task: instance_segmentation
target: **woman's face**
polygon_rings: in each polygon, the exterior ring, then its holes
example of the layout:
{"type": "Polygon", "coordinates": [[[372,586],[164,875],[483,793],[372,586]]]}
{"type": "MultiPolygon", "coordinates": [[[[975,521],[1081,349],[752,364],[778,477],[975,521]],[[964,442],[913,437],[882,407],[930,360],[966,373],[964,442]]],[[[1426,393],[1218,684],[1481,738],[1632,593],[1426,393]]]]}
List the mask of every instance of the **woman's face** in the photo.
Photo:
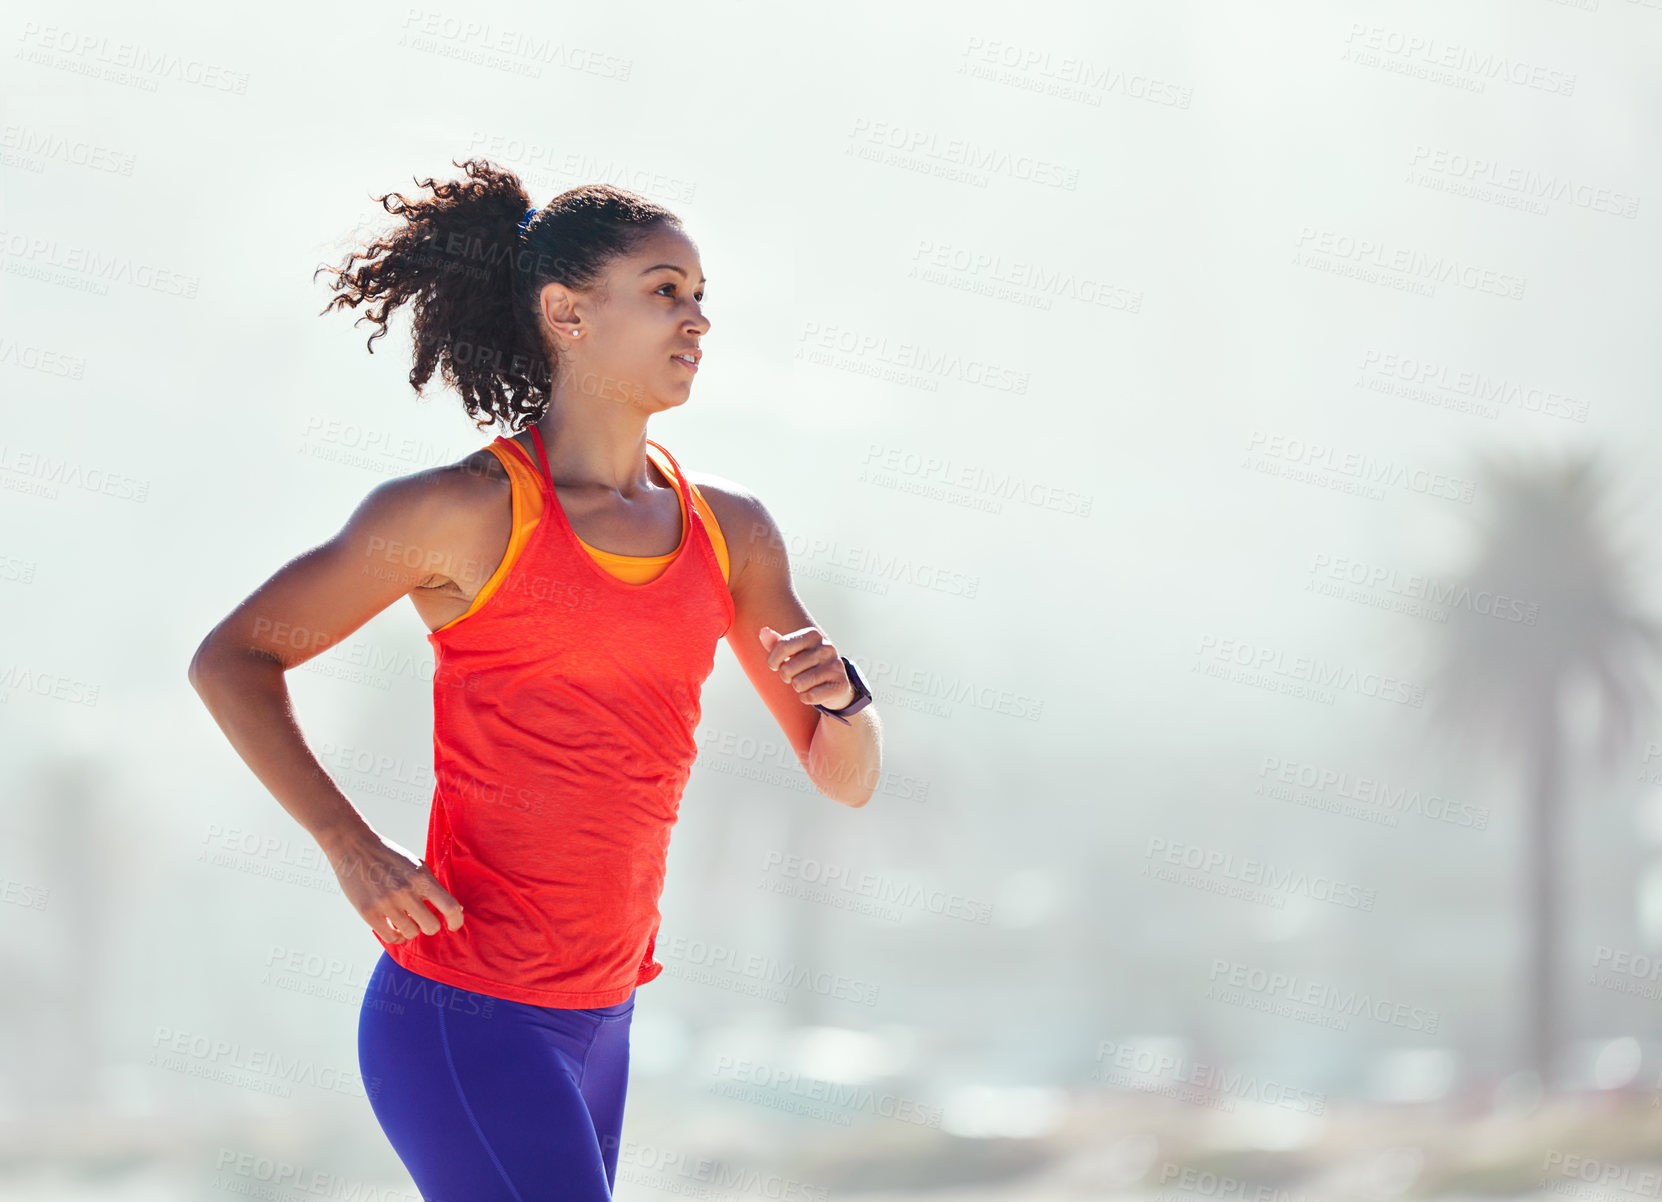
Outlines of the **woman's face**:
{"type": "Polygon", "coordinates": [[[675,356],[691,352],[696,359],[711,322],[702,313],[704,277],[697,249],[683,232],[660,226],[643,239],[634,252],[615,260],[596,287],[582,294],[555,288],[545,291],[545,311],[553,325],[571,387],[586,397],[641,406],[649,413],[680,405],[687,400],[696,370],[675,356]],[[584,331],[578,338],[571,337],[573,327],[584,331]]]}

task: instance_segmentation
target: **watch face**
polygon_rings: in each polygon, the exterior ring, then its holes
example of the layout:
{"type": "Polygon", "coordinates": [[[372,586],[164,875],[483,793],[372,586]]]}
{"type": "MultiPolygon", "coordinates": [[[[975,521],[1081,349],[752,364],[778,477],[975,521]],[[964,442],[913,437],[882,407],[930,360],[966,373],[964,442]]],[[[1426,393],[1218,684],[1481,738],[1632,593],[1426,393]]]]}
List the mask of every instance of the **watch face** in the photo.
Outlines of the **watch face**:
{"type": "Polygon", "coordinates": [[[846,721],[844,716],[857,712],[873,700],[871,693],[852,662],[845,657],[841,657],[851,684],[855,691],[854,698],[846,705],[836,710],[817,704],[815,708],[846,721]]]}
{"type": "Polygon", "coordinates": [[[862,697],[870,697],[870,691],[863,680],[852,662],[844,658],[844,663],[849,679],[855,690],[855,700],[858,701],[862,697]]]}

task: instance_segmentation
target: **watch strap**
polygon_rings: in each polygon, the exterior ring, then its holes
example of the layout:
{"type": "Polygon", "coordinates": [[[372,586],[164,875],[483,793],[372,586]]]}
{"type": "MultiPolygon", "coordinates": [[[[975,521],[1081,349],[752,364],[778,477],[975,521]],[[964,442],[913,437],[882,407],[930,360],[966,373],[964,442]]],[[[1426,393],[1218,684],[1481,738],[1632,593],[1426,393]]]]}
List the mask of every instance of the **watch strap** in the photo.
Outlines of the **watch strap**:
{"type": "Polygon", "coordinates": [[[855,698],[846,706],[838,710],[831,709],[823,705],[817,704],[813,707],[847,725],[850,717],[871,703],[873,696],[853,664],[847,657],[840,657],[844,666],[850,682],[855,690],[855,698]]]}

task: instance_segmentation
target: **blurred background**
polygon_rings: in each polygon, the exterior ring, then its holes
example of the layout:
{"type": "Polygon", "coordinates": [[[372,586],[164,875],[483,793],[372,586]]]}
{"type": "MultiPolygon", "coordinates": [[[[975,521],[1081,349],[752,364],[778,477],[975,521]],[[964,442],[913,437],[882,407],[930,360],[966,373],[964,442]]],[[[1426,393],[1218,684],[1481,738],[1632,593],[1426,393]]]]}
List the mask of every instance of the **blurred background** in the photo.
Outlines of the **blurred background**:
{"type": "MultiPolygon", "coordinates": [[[[1655,553],[1662,6],[1652,0],[893,5],[858,0],[821,11],[721,0],[702,6],[291,4],[238,24],[213,5],[14,4],[1,100],[0,767],[9,786],[0,837],[0,1196],[30,1199],[416,1198],[357,1076],[357,1010],[378,950],[314,845],[238,759],[185,679],[201,637],[279,566],[332,535],[370,488],[488,443],[443,388],[409,389],[407,314],[373,353],[312,274],[389,220],[371,199],[481,155],[519,172],[536,205],[581,182],[613,182],[675,209],[701,248],[712,327],[692,400],[649,428],[685,465],[743,483],[779,518],[799,595],[876,691],[886,775],[862,810],[817,794],[726,648],[718,651],[662,899],[661,978],[640,990],[617,1197],[762,1199],[1406,1198],[1655,1195],[1662,1170],[1662,564],[1655,553]]],[[[431,797],[431,647],[404,602],[288,676],[307,740],[377,830],[419,850],[431,797]]]]}

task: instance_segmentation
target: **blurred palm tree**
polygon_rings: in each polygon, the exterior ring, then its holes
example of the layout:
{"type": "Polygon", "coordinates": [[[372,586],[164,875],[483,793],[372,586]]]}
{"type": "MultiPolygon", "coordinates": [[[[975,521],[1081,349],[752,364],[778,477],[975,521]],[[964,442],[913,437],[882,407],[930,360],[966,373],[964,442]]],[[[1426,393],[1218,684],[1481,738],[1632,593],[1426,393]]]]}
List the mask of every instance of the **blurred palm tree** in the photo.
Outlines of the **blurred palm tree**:
{"type": "Polygon", "coordinates": [[[1633,558],[1621,550],[1610,498],[1617,474],[1592,453],[1576,451],[1557,461],[1487,458],[1478,464],[1478,495],[1490,511],[1479,527],[1469,565],[1455,580],[1444,638],[1429,687],[1433,736],[1457,742],[1460,755],[1486,742],[1519,764],[1528,795],[1526,873],[1529,938],[1527,1041],[1529,1064],[1547,1090],[1555,1086],[1560,1022],[1554,988],[1562,918],[1560,849],[1574,774],[1570,702],[1596,707],[1594,768],[1605,772],[1624,758],[1647,721],[1654,701],[1652,661],[1662,647],[1662,632],[1633,594],[1633,558]]]}

